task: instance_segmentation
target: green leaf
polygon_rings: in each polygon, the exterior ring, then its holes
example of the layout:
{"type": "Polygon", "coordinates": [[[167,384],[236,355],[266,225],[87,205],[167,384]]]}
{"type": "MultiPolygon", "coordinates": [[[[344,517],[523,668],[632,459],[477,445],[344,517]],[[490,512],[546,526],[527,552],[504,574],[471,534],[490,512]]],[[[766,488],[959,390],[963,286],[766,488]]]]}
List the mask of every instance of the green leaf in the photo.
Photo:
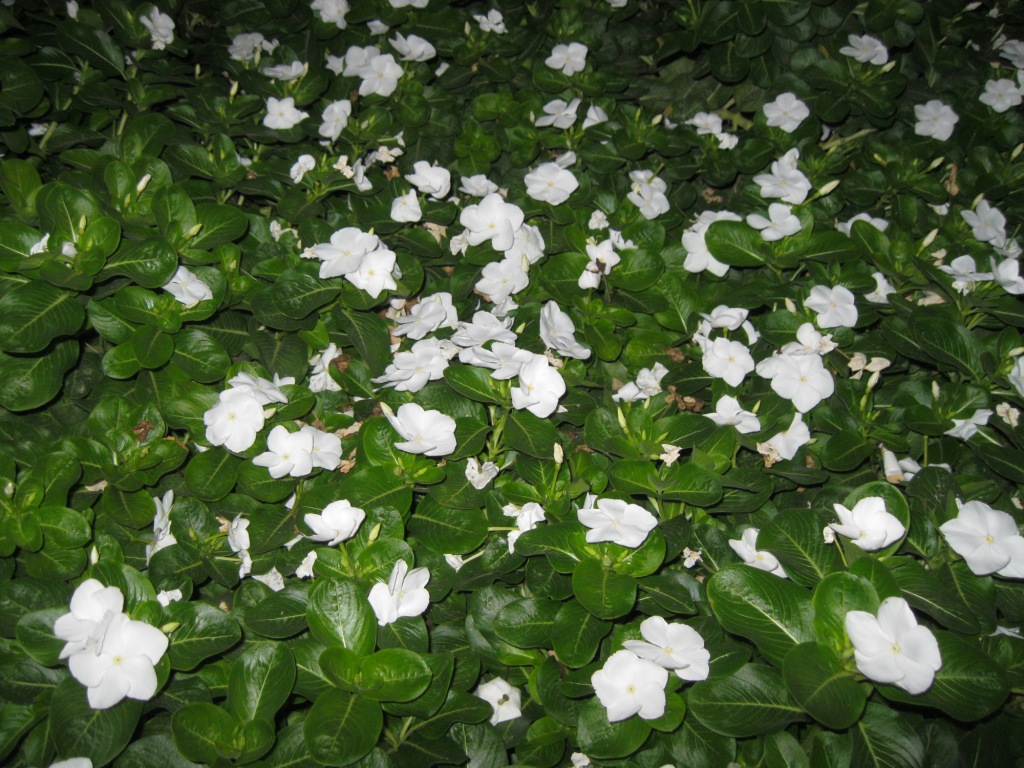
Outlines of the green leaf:
{"type": "Polygon", "coordinates": [[[291,694],[296,675],[294,656],[284,643],[262,642],[248,645],[242,654],[232,662],[228,683],[227,710],[238,722],[243,723],[248,720],[272,720],[291,694]]]}
{"type": "Polygon", "coordinates": [[[769,573],[746,566],[732,566],[719,571],[707,583],[708,599],[721,624],[726,630],[750,639],[770,662],[780,665],[791,648],[801,643],[814,640],[810,594],[799,586],[769,573]]]}
{"type": "Polygon", "coordinates": [[[352,764],[368,753],[376,744],[383,727],[383,716],[379,704],[357,695],[337,690],[328,690],[319,696],[308,713],[303,726],[306,745],[315,759],[328,766],[343,766],[352,764]]]}
{"type": "Polygon", "coordinates": [[[190,760],[207,763],[215,763],[224,758],[234,758],[240,753],[243,746],[238,736],[236,723],[229,713],[220,707],[206,702],[192,702],[180,709],[172,715],[171,728],[176,746],[183,756],[190,760]]]}
{"type": "Polygon", "coordinates": [[[949,629],[971,635],[977,634],[980,628],[977,618],[956,589],[941,582],[935,574],[929,571],[919,562],[910,558],[899,558],[891,570],[907,602],[913,607],[924,612],[949,629]]]}
{"type": "Polygon", "coordinates": [[[153,326],[142,326],[133,333],[130,344],[136,360],[143,368],[152,369],[162,367],[171,357],[174,351],[174,341],[172,336],[153,326]]]}
{"type": "Polygon", "coordinates": [[[193,670],[202,662],[232,647],[241,639],[241,629],[233,616],[207,603],[196,601],[178,601],[168,606],[166,611],[170,619],[180,625],[169,634],[168,656],[173,669],[187,671],[193,670]]]}
{"type": "Polygon", "coordinates": [[[431,497],[427,497],[419,503],[414,514],[409,518],[408,525],[409,531],[428,549],[439,554],[465,554],[473,551],[479,547],[487,537],[487,519],[478,509],[470,510],[447,508],[438,503],[431,497]]]}
{"type": "Polygon", "coordinates": [[[210,383],[222,380],[226,375],[231,364],[231,359],[224,347],[206,332],[196,327],[188,327],[181,330],[174,336],[174,350],[172,361],[194,380],[203,383],[210,383]]]}
{"type": "Polygon", "coordinates": [[[719,734],[708,729],[692,715],[686,717],[681,727],[668,737],[668,745],[674,759],[680,764],[692,768],[720,768],[732,762],[736,756],[736,743],[734,739],[719,734]]]}
{"type": "Polygon", "coordinates": [[[213,203],[199,203],[195,208],[197,223],[201,225],[198,235],[188,244],[191,249],[211,250],[217,246],[236,240],[244,234],[248,227],[248,220],[242,211],[235,207],[213,203]]]}
{"type": "Polygon", "coordinates": [[[635,752],[646,739],[650,731],[650,726],[639,717],[633,717],[614,723],[608,721],[606,709],[595,697],[585,702],[580,711],[577,729],[577,737],[581,751],[592,758],[604,760],[625,757],[635,752]]]}
{"type": "Polygon", "coordinates": [[[81,56],[106,74],[124,76],[124,53],[107,32],[73,20],[68,20],[57,27],[57,39],[63,51],[81,56]]]}
{"type": "Polygon", "coordinates": [[[27,353],[42,351],[54,338],[73,334],[80,328],[84,319],[84,310],[76,295],[59,289],[43,282],[33,282],[13,289],[0,298],[0,348],[7,352],[27,353]]]}
{"type": "Polygon", "coordinates": [[[878,686],[885,697],[898,701],[934,707],[939,709],[958,721],[967,722],[979,720],[997,711],[1006,699],[1010,689],[1004,672],[998,663],[969,640],[948,632],[936,631],[935,636],[938,642],[942,663],[941,669],[937,672],[931,687],[922,694],[912,696],[897,688],[890,686],[878,686]]]}
{"type": "Polygon", "coordinates": [[[306,622],[307,594],[287,588],[266,597],[255,605],[247,608],[245,612],[244,623],[251,631],[268,638],[283,639],[291,637],[308,628],[306,622]]]}
{"type": "Polygon", "coordinates": [[[853,724],[860,716],[866,701],[866,689],[855,681],[852,673],[844,668],[841,660],[834,650],[818,643],[804,643],[792,649],[787,655],[783,665],[783,673],[788,690],[804,710],[829,729],[842,730],[853,724]]]}
{"type": "Polygon", "coordinates": [[[899,712],[881,704],[869,703],[853,731],[853,747],[851,768],[924,768],[924,746],[919,736],[899,712]]]}
{"type": "Polygon", "coordinates": [[[387,366],[392,362],[392,354],[390,350],[390,336],[387,324],[382,317],[374,313],[358,312],[341,308],[340,313],[345,319],[346,331],[352,343],[360,353],[361,359],[367,363],[375,376],[382,374],[387,366]]]}
{"type": "Polygon", "coordinates": [[[696,506],[705,507],[712,506],[722,498],[723,492],[722,481],[717,475],[695,463],[677,463],[662,469],[659,484],[661,498],[673,501],[679,501],[696,506]]]}
{"type": "Polygon", "coordinates": [[[328,644],[340,644],[361,656],[369,655],[373,651],[376,635],[376,618],[362,590],[352,581],[339,578],[326,578],[319,581],[311,591],[307,611],[307,621],[314,636],[328,644]]]}
{"type": "Polygon", "coordinates": [[[41,664],[52,666],[59,663],[59,656],[66,642],[55,636],[53,628],[55,620],[67,612],[60,609],[52,608],[27,613],[21,616],[17,623],[16,634],[19,643],[29,656],[41,664]]]}
{"type": "Polygon", "coordinates": [[[553,627],[553,648],[560,662],[567,666],[576,668],[584,666],[592,661],[597,653],[601,641],[612,629],[612,624],[599,619],[577,602],[571,601],[562,605],[555,615],[553,627]]]}
{"type": "Polygon", "coordinates": [[[487,370],[475,366],[463,365],[449,365],[444,372],[444,379],[455,392],[477,402],[487,403],[502,404],[504,400],[487,370]]]}
{"type": "Polygon", "coordinates": [[[0,185],[10,202],[17,210],[21,217],[29,219],[35,216],[36,208],[35,199],[42,184],[38,171],[28,161],[16,158],[7,158],[0,172],[0,185]]]}
{"type": "Polygon", "coordinates": [[[777,557],[794,583],[804,586],[813,587],[829,574],[842,568],[836,546],[825,545],[822,531],[828,520],[822,515],[810,510],[787,510],[780,513],[761,529],[757,538],[757,547],[770,552],[777,557]]]}
{"type": "Polygon", "coordinates": [[[559,611],[559,604],[555,601],[538,598],[524,598],[508,603],[499,610],[493,625],[495,633],[505,641],[520,648],[528,648],[532,647],[543,648],[551,647],[556,615],[559,611]]]}
{"type": "Polygon", "coordinates": [[[94,768],[101,768],[113,760],[130,741],[142,712],[142,702],[126,698],[109,709],[95,710],[89,706],[85,687],[75,679],[69,678],[61,683],[54,692],[50,702],[49,718],[51,723],[60,727],[51,728],[50,735],[61,758],[86,757],[92,761],[94,768]]]}
{"type": "Polygon", "coordinates": [[[871,582],[861,576],[846,572],[837,572],[826,576],[816,588],[813,597],[813,604],[815,609],[814,624],[819,639],[838,653],[844,651],[848,644],[845,622],[846,614],[853,609],[877,614],[880,598],[871,582]]]}
{"type": "Polygon", "coordinates": [[[710,225],[705,234],[705,241],[709,251],[719,262],[736,267],[757,267],[763,265],[770,252],[767,245],[759,232],[743,222],[731,221],[716,221],[710,225]]]}
{"type": "Polygon", "coordinates": [[[185,479],[193,495],[205,501],[217,501],[225,497],[235,485],[241,460],[219,445],[201,453],[197,453],[191,457],[184,473],[185,479]]]}
{"type": "Polygon", "coordinates": [[[787,692],[781,672],[765,665],[751,663],[744,666],[730,676],[714,678],[695,684],[688,693],[689,711],[709,729],[726,736],[745,737],[775,732],[804,717],[804,712],[787,692]]]}
{"type": "Polygon", "coordinates": [[[539,459],[551,459],[553,455],[554,444],[557,440],[556,429],[550,421],[535,416],[530,412],[522,410],[512,412],[509,416],[505,427],[504,438],[509,447],[539,459]]]}
{"type": "Polygon", "coordinates": [[[362,696],[378,701],[408,702],[420,696],[430,684],[432,677],[431,669],[418,653],[405,649],[392,648],[379,651],[362,660],[359,666],[360,676],[360,692],[362,696]]]}
{"type": "Polygon", "coordinates": [[[637,581],[632,577],[618,574],[606,567],[598,560],[588,558],[581,561],[572,572],[573,591],[580,604],[597,617],[604,619],[614,619],[625,615],[632,609],[636,599],[637,581]]]}
{"type": "Polygon", "coordinates": [[[12,411],[27,411],[46,404],[60,392],[66,374],[78,360],[79,346],[78,341],[68,340],[59,343],[43,355],[35,357],[14,356],[0,353],[0,378],[3,382],[0,392],[0,405],[12,411]]]}
{"type": "Polygon", "coordinates": [[[163,238],[153,237],[140,242],[123,241],[121,246],[107,262],[105,269],[101,273],[101,277],[112,275],[125,275],[141,286],[148,288],[160,288],[169,282],[178,268],[178,258],[174,247],[163,238]]]}
{"type": "Polygon", "coordinates": [[[951,366],[961,373],[981,380],[984,376],[981,361],[982,347],[980,341],[964,326],[942,318],[930,317],[915,317],[912,321],[912,329],[918,343],[925,351],[939,362],[951,366]]]}

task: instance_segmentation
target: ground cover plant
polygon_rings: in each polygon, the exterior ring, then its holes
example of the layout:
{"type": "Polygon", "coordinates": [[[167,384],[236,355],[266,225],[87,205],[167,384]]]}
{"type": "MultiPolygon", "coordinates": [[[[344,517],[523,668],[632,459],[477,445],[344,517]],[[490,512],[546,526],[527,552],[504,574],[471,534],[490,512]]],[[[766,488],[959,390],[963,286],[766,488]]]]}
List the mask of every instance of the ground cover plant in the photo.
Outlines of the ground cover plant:
{"type": "Polygon", "coordinates": [[[894,0],[562,0],[558,2],[409,0],[3,1],[0,22],[0,757],[8,766],[496,766],[1013,766],[1024,752],[1024,591],[1021,268],[1024,12],[1020,3],[894,0]]]}

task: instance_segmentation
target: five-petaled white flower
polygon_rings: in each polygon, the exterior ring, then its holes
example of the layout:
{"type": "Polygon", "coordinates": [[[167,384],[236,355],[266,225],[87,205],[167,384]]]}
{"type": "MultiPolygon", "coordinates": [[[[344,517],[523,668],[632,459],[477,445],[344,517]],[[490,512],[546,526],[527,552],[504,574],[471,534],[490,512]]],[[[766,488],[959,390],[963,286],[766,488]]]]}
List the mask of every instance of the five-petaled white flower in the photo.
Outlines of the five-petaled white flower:
{"type": "Polygon", "coordinates": [[[212,289],[185,266],[179,266],[173,277],[163,288],[188,309],[203,301],[213,299],[212,289]]]}
{"type": "Polygon", "coordinates": [[[390,214],[393,221],[400,222],[419,222],[422,218],[422,211],[416,190],[411,190],[405,194],[397,196],[392,202],[390,214]]]}
{"type": "Polygon", "coordinates": [[[447,455],[454,451],[456,444],[455,432],[456,424],[454,419],[436,410],[426,410],[414,403],[407,403],[399,407],[397,413],[393,412],[386,405],[382,404],[385,415],[392,426],[405,441],[396,443],[395,447],[405,452],[435,457],[447,455]]]}
{"type": "Polygon", "coordinates": [[[791,133],[796,130],[803,121],[810,115],[810,111],[805,103],[798,98],[791,92],[781,93],[773,102],[766,103],[763,108],[766,119],[766,124],[771,127],[778,127],[786,133],[791,133]]]}
{"type": "Polygon", "coordinates": [[[979,241],[992,244],[996,248],[1005,248],[1007,241],[1006,228],[1006,218],[1001,211],[982,197],[973,210],[961,210],[961,216],[972,229],[973,236],[979,241]]]}
{"type": "Polygon", "coordinates": [[[1021,105],[1024,91],[1016,81],[1004,78],[997,80],[987,80],[984,92],[979,98],[980,101],[1000,113],[1021,105]]]}
{"type": "Polygon", "coordinates": [[[506,251],[512,247],[515,233],[524,222],[524,212],[517,206],[506,202],[496,191],[485,196],[480,203],[465,207],[460,215],[460,223],[465,227],[470,245],[477,245],[489,240],[496,251],[506,251]]]}
{"type": "Polygon", "coordinates": [[[989,419],[994,412],[990,409],[977,409],[974,414],[965,419],[953,419],[954,427],[944,433],[944,434],[964,440],[967,440],[977,434],[979,427],[987,425],[989,419]]]}
{"type": "Polygon", "coordinates": [[[665,686],[668,681],[668,670],[651,661],[641,658],[631,650],[620,650],[611,655],[600,669],[590,677],[598,699],[606,709],[609,722],[618,722],[637,714],[643,719],[656,719],[664,715],[666,706],[665,686]]]}
{"type": "Polygon", "coordinates": [[[512,405],[518,410],[526,409],[539,418],[547,418],[558,408],[558,401],[566,393],[566,384],[558,370],[552,367],[545,355],[534,355],[532,359],[519,368],[519,386],[511,388],[512,405]]]}
{"type": "Polygon", "coordinates": [[[919,625],[908,603],[902,597],[889,597],[881,603],[877,617],[866,611],[851,611],[846,614],[845,621],[846,630],[854,647],[854,655],[858,670],[873,682],[893,684],[913,695],[924,693],[932,685],[935,674],[942,666],[942,659],[936,638],[928,628],[919,625]]]}
{"type": "Polygon", "coordinates": [[[868,63],[878,66],[886,64],[888,60],[888,51],[885,45],[872,36],[851,34],[848,38],[849,44],[839,49],[840,53],[863,63],[868,63]]]}
{"type": "Polygon", "coordinates": [[[640,630],[644,641],[628,640],[622,644],[625,649],[631,651],[641,658],[649,660],[668,670],[674,671],[681,679],[691,681],[700,681],[708,678],[710,653],[704,646],[704,640],[696,630],[684,624],[676,622],[670,623],[660,616],[652,616],[641,622],[640,630]]]}
{"type": "Polygon", "coordinates": [[[474,692],[476,696],[489,703],[492,707],[492,714],[490,718],[490,724],[495,725],[521,716],[521,692],[502,678],[494,678],[488,682],[480,684],[474,692]]]}
{"type": "Polygon", "coordinates": [[[406,180],[417,188],[420,193],[429,195],[435,200],[442,200],[449,194],[451,186],[451,174],[449,170],[443,167],[432,165],[428,162],[422,160],[414,163],[414,172],[405,176],[406,180]]]}
{"type": "Polygon", "coordinates": [[[313,439],[311,433],[300,431],[291,433],[282,425],[277,425],[271,430],[267,440],[267,451],[253,458],[253,464],[267,468],[272,478],[280,478],[285,476],[300,477],[308,475],[313,469],[312,453],[313,439]]]}
{"type": "Polygon", "coordinates": [[[236,453],[244,451],[251,447],[255,441],[257,433],[263,428],[265,421],[263,406],[253,394],[244,389],[227,389],[219,394],[219,402],[204,413],[205,434],[208,441],[215,446],[223,445],[229,450],[236,453]]]}
{"type": "Polygon", "coordinates": [[[829,524],[832,530],[850,539],[853,544],[866,551],[876,551],[889,546],[900,539],[906,531],[904,525],[886,509],[885,500],[878,496],[869,496],[859,500],[851,511],[842,504],[834,503],[834,508],[839,518],[839,523],[829,524]]]}
{"type": "Polygon", "coordinates": [[[359,74],[362,78],[358,93],[362,96],[377,94],[383,97],[389,96],[396,90],[399,80],[404,73],[402,67],[395,60],[391,54],[381,54],[373,58],[363,66],[359,74]]]}
{"type": "Polygon", "coordinates": [[[757,548],[757,540],[760,529],[749,527],[742,532],[740,540],[729,540],[729,545],[733,550],[746,564],[758,569],[766,571],[782,578],[788,578],[788,574],[775,556],[771,553],[757,548]]]}
{"type": "Polygon", "coordinates": [[[105,587],[96,579],[90,578],[80,584],[73,593],[70,603],[70,612],[58,617],[54,624],[54,636],[66,642],[58,658],[63,659],[80,652],[93,652],[111,618],[122,611],[125,597],[117,587],[105,587]]]}
{"type": "Polygon", "coordinates": [[[940,529],[952,549],[962,556],[973,573],[982,576],[994,573],[1011,578],[1024,578],[1024,538],[1020,534],[1014,518],[1007,513],[993,508],[984,502],[976,500],[965,503],[956,499],[959,510],[958,516],[942,524],[940,529]]]}
{"type": "Polygon", "coordinates": [[[544,61],[549,68],[560,70],[565,76],[571,76],[583,70],[588,49],[585,45],[575,42],[567,44],[559,44],[554,46],[550,56],[544,61]]]}
{"type": "Polygon", "coordinates": [[[384,626],[392,623],[403,617],[419,616],[426,611],[431,598],[425,587],[430,578],[428,568],[421,567],[410,570],[408,564],[403,560],[398,560],[394,566],[387,583],[379,582],[372,587],[368,596],[368,601],[373,609],[379,625],[384,626]]]}
{"type": "Polygon", "coordinates": [[[715,405],[715,413],[702,414],[720,426],[730,425],[735,427],[738,433],[747,434],[759,431],[762,427],[756,414],[743,410],[736,399],[728,394],[718,398],[715,405]]]}
{"type": "Polygon", "coordinates": [[[268,128],[279,130],[289,130],[308,117],[308,113],[298,110],[295,105],[295,97],[288,97],[280,100],[274,97],[268,97],[266,107],[267,113],[263,120],[263,125],[268,128]]]}
{"type": "Polygon", "coordinates": [[[333,141],[338,139],[342,131],[346,128],[352,113],[352,103],[347,99],[340,99],[329,104],[322,113],[322,122],[318,132],[320,136],[333,141]]]}
{"type": "Polygon", "coordinates": [[[436,49],[430,42],[419,36],[410,33],[407,37],[397,31],[395,37],[389,41],[404,61],[424,62],[436,57],[436,49]]]}
{"type": "Polygon", "coordinates": [[[492,32],[495,34],[505,34],[507,30],[503,19],[503,15],[497,9],[490,9],[486,15],[480,14],[474,14],[473,17],[483,32],[492,32]]]}
{"type": "Polygon", "coordinates": [[[543,107],[545,114],[535,119],[534,124],[538,127],[552,126],[559,129],[566,129],[572,127],[577,118],[577,111],[581,102],[581,98],[575,98],[570,102],[558,99],[547,102],[543,107]]]}
{"type": "Polygon", "coordinates": [[[844,286],[838,285],[832,288],[820,284],[812,287],[809,297],[804,302],[805,307],[818,313],[817,321],[819,328],[853,327],[858,319],[858,312],[855,302],[854,294],[844,286]]]}
{"type": "Polygon", "coordinates": [[[934,99],[914,107],[915,116],[918,121],[915,125],[915,135],[930,137],[940,141],[948,140],[952,134],[959,117],[949,106],[938,100],[934,99]]]}
{"type": "Polygon", "coordinates": [[[320,514],[310,513],[305,514],[303,519],[305,523],[314,533],[306,538],[314,541],[325,542],[327,546],[332,546],[349,539],[354,535],[365,518],[365,511],[354,506],[346,499],[333,501],[323,508],[320,514]]]}
{"type": "Polygon", "coordinates": [[[561,167],[556,162],[548,162],[540,165],[531,172],[527,173],[524,179],[527,194],[534,199],[556,205],[564,203],[579,186],[579,182],[571,172],[561,167]]]}
{"type": "Polygon", "coordinates": [[[599,499],[593,494],[588,494],[577,514],[578,520],[589,529],[585,539],[590,543],[611,542],[630,548],[640,547],[659,522],[649,511],[638,505],[617,499],[599,499]]]}
{"type": "Polygon", "coordinates": [[[175,24],[171,17],[161,12],[154,6],[148,13],[139,17],[139,21],[150,31],[152,46],[154,50],[162,50],[168,45],[173,44],[175,24]]]}
{"type": "Polygon", "coordinates": [[[775,460],[791,460],[799,449],[810,441],[810,432],[808,427],[803,421],[802,413],[798,412],[794,416],[790,426],[775,435],[764,443],[759,443],[757,446],[759,453],[765,454],[775,460]]]}
{"type": "Polygon", "coordinates": [[[703,345],[702,365],[705,371],[711,376],[722,379],[731,386],[739,386],[747,374],[755,369],[755,363],[747,347],[741,342],[720,337],[703,345]]]}
{"type": "Polygon", "coordinates": [[[762,238],[767,242],[777,241],[801,231],[802,224],[798,216],[793,213],[791,207],[783,203],[773,203],[769,205],[767,218],[759,214],[750,214],[745,218],[748,225],[761,231],[762,238]]]}

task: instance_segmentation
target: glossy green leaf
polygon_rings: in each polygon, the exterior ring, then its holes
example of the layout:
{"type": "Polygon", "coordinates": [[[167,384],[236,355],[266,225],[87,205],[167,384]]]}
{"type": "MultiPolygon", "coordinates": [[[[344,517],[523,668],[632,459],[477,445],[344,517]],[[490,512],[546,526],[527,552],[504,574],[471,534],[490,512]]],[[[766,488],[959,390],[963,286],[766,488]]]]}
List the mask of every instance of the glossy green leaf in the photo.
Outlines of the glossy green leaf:
{"type": "Polygon", "coordinates": [[[313,635],[325,643],[332,644],[338,643],[360,655],[367,655],[372,652],[375,643],[376,629],[376,619],[364,593],[353,581],[337,578],[327,578],[319,581],[311,591],[307,611],[307,620],[313,635]]]}
{"type": "Polygon", "coordinates": [[[711,730],[726,736],[744,737],[775,732],[804,717],[804,712],[787,692],[780,672],[766,665],[748,664],[730,676],[714,678],[695,684],[688,694],[689,709],[695,717],[711,730]]]}
{"type": "Polygon", "coordinates": [[[307,747],[315,759],[328,766],[343,766],[352,764],[368,753],[376,744],[383,726],[383,717],[379,704],[354,694],[335,690],[329,690],[320,695],[313,704],[304,722],[304,734],[307,747]]]}
{"type": "Polygon", "coordinates": [[[59,756],[63,758],[88,757],[96,768],[109,764],[122,751],[132,737],[142,712],[143,703],[127,698],[110,708],[102,710],[92,709],[89,705],[85,687],[72,678],[68,678],[58,686],[51,699],[49,711],[50,722],[61,726],[50,731],[59,756]]]}
{"type": "Polygon", "coordinates": [[[613,619],[626,615],[632,608],[636,600],[637,582],[633,577],[618,574],[603,565],[600,561],[588,558],[582,560],[572,572],[573,591],[577,599],[589,612],[602,619],[613,619]]]}
{"type": "Polygon", "coordinates": [[[85,314],[81,303],[75,294],[60,290],[45,282],[32,282],[6,293],[0,300],[0,346],[5,352],[22,353],[38,352],[46,348],[53,339],[73,334],[81,327],[85,314]]]}
{"type": "Polygon", "coordinates": [[[241,629],[233,616],[207,603],[188,601],[178,601],[167,607],[168,616],[179,625],[169,635],[168,655],[173,669],[188,671],[195,669],[202,662],[234,646],[241,638],[241,629]]]}
{"type": "Polygon", "coordinates": [[[78,341],[68,340],[58,343],[48,351],[38,356],[17,356],[0,353],[0,378],[5,384],[0,390],[0,405],[12,411],[27,411],[46,404],[60,392],[66,374],[78,360],[79,346],[78,341]]]}
{"type": "Polygon", "coordinates": [[[842,730],[853,724],[861,715],[866,699],[865,688],[856,682],[852,673],[845,669],[840,658],[835,651],[819,643],[805,643],[793,648],[787,655],[783,664],[783,671],[786,687],[801,707],[819,722],[831,729],[842,730]]]}

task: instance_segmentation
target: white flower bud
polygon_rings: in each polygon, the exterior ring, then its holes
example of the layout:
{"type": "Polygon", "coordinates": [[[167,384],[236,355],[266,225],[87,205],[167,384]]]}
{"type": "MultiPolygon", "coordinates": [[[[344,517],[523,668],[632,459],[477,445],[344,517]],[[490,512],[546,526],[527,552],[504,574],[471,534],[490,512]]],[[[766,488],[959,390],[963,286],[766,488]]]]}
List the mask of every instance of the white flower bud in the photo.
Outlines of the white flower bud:
{"type": "Polygon", "coordinates": [[[883,449],[883,468],[887,481],[894,484],[902,482],[904,479],[903,471],[899,464],[895,453],[887,449],[883,449]]]}

